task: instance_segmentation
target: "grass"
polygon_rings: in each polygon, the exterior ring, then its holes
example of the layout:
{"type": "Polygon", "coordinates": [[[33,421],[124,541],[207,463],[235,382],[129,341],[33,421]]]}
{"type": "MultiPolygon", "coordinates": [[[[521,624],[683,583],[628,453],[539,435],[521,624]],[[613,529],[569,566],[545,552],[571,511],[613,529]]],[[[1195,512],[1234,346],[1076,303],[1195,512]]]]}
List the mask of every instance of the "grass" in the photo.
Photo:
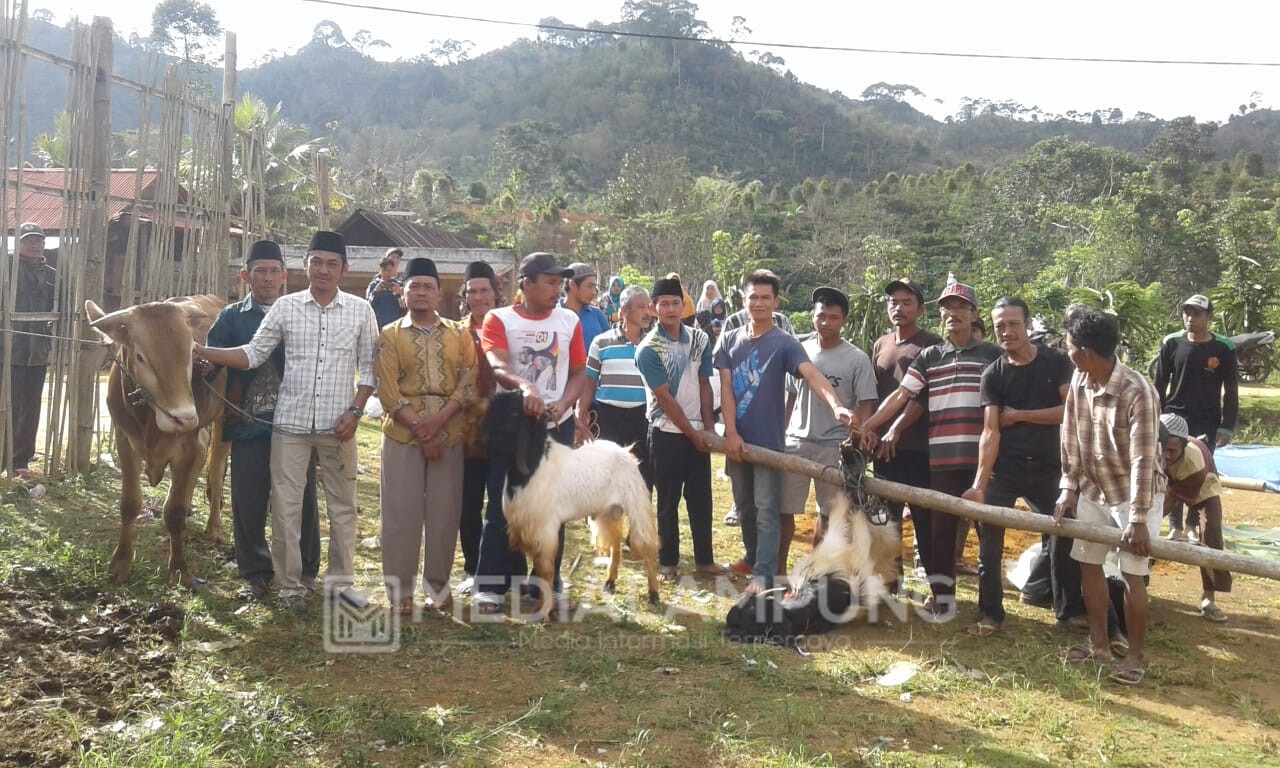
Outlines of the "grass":
{"type": "MultiPolygon", "coordinates": [[[[31,726],[19,740],[0,741],[0,764],[111,766],[408,766],[607,765],[720,767],[1045,765],[1279,765],[1280,672],[1265,662],[1280,652],[1275,630],[1280,604],[1258,579],[1240,578],[1231,599],[1232,623],[1219,630],[1187,616],[1197,575],[1186,568],[1153,579],[1150,681],[1133,692],[1106,684],[1097,668],[1063,665],[1058,654],[1075,639],[1058,633],[1047,613],[1008,600],[1010,619],[999,636],[983,641],[965,635],[962,621],[936,627],[911,621],[849,628],[813,641],[809,658],[787,649],[725,644],[718,630],[732,599],[704,582],[686,582],[679,593],[662,592],[671,612],[645,605],[638,564],[628,561],[619,582],[618,623],[603,613],[571,625],[462,624],[438,616],[407,622],[395,654],[333,654],[323,649],[320,611],[298,619],[265,605],[236,603],[234,574],[223,569],[218,551],[202,541],[203,511],[191,518],[190,558],[210,585],[194,594],[168,585],[161,574],[165,546],[159,522],[141,525],[133,580],[123,588],[106,587],[104,564],[114,542],[118,479],[105,473],[50,485],[50,495],[37,503],[10,485],[0,506],[0,587],[45,595],[65,614],[68,627],[105,600],[175,606],[186,615],[178,640],[147,640],[142,652],[164,651],[175,656],[171,675],[159,682],[147,679],[140,664],[111,696],[116,708],[104,719],[70,705],[0,696],[1,717],[31,726]],[[875,680],[897,661],[915,663],[920,671],[902,687],[881,687],[875,680]]],[[[360,538],[377,534],[376,429],[363,425],[359,437],[367,471],[359,480],[360,538]]],[[[588,602],[612,607],[599,591],[603,570],[586,554],[570,579],[588,602]]],[[[19,681],[12,646],[0,641],[0,690],[13,691],[19,681]]],[[[124,654],[81,655],[67,650],[68,669],[126,663],[124,654]]],[[[716,525],[717,557],[726,562],[739,554],[738,533],[716,525]]],[[[378,550],[359,549],[357,572],[378,578],[378,550]]],[[[976,584],[966,579],[959,590],[962,620],[975,610],[976,584]]],[[[572,528],[569,554],[587,551],[585,526],[572,528]]],[[[1263,524],[1280,525],[1280,511],[1263,508],[1249,513],[1263,524]]],[[[717,505],[727,505],[727,487],[716,480],[717,505]]],[[[681,546],[687,566],[693,549],[684,529],[681,546]]],[[[5,624],[0,638],[17,635],[5,624]]]]}
{"type": "Polygon", "coordinates": [[[1239,444],[1251,444],[1280,445],[1280,398],[1275,387],[1251,387],[1242,389],[1240,399],[1239,428],[1232,442],[1239,444]]]}

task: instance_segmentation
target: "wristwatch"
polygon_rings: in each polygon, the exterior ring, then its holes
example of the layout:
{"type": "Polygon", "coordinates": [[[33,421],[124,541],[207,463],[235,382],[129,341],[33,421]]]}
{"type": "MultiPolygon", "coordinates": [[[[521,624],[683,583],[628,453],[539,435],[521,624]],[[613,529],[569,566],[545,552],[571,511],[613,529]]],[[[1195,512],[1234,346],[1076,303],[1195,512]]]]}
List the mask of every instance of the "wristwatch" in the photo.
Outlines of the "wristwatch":
{"type": "Polygon", "coordinates": [[[355,415],[356,418],[359,419],[364,415],[364,410],[356,406],[352,405],[346,410],[355,415]]]}

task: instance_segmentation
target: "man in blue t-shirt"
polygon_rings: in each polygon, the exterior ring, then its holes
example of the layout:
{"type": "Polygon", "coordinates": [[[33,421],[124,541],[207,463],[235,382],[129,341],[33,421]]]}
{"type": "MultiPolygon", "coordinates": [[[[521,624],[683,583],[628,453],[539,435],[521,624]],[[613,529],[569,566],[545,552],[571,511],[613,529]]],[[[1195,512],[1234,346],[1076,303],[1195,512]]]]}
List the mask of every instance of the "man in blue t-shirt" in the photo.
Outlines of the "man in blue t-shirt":
{"type": "Polygon", "coordinates": [[[747,462],[751,445],[782,452],[788,415],[785,410],[787,374],[803,379],[831,409],[837,420],[846,425],[857,423],[854,413],[842,404],[825,376],[810,362],[801,342],[774,326],[773,311],[780,288],[779,278],[769,270],[758,270],[749,275],[745,301],[752,323],[724,334],[714,355],[714,367],[720,371],[722,414],[725,425],[726,449],[726,471],[732,483],[734,501],[739,513],[745,553],[743,559],[730,566],[734,573],[753,576],[744,594],[753,595],[771,587],[778,572],[782,471],[747,462]]]}
{"type": "Polygon", "coordinates": [[[571,310],[579,317],[585,348],[589,350],[595,337],[611,327],[608,318],[602,310],[594,304],[598,293],[597,275],[593,267],[585,263],[571,263],[568,268],[573,271],[573,276],[565,281],[565,296],[560,302],[560,306],[571,310]]]}

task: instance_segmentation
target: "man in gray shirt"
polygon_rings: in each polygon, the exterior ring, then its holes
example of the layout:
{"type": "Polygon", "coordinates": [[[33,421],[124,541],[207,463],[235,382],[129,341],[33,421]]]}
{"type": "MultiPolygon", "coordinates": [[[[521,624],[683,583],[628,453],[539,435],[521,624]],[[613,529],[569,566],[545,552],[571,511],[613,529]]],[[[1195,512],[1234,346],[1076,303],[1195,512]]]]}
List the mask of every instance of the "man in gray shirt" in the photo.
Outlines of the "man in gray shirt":
{"type": "MultiPolygon", "coordinates": [[[[858,413],[860,422],[871,416],[878,400],[875,375],[869,356],[840,337],[849,312],[849,299],[843,292],[831,287],[820,287],[814,291],[812,318],[816,333],[801,342],[809,359],[826,378],[842,404],[858,413]]],[[[791,415],[785,439],[785,452],[827,466],[840,464],[840,443],[849,437],[849,427],[838,422],[827,405],[819,400],[805,381],[792,378],[788,382],[787,412],[791,415]]],[[[803,514],[812,482],[815,487],[819,516],[814,535],[814,545],[821,541],[825,533],[830,512],[841,490],[838,486],[789,473],[784,476],[782,492],[782,530],[779,563],[785,571],[791,541],[794,536],[796,515],[803,514]]]]}

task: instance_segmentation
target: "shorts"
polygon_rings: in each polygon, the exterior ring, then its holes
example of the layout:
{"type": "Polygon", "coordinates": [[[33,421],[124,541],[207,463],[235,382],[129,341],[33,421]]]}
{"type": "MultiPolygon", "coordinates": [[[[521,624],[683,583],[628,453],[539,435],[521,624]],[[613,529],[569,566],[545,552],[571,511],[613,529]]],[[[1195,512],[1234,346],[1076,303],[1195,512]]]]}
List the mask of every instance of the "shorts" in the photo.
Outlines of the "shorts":
{"type": "MultiPolygon", "coordinates": [[[[829,516],[843,490],[840,486],[817,480],[804,475],[787,472],[783,474],[782,488],[781,513],[787,515],[804,514],[811,485],[814,487],[819,515],[825,518],[829,516]]],[[[829,444],[803,440],[795,444],[790,444],[785,447],[785,454],[799,457],[826,466],[841,467],[840,444],[829,444]]]]}
{"type": "MultiPolygon", "coordinates": [[[[1103,565],[1110,553],[1117,552],[1119,568],[1122,574],[1138,576],[1150,575],[1150,561],[1148,556],[1140,556],[1109,545],[1075,539],[1071,551],[1072,558],[1082,564],[1103,565]]],[[[1129,503],[1110,506],[1080,495],[1076,509],[1076,521],[1123,530],[1129,525],[1129,503]]],[[[1149,513],[1146,523],[1149,537],[1153,541],[1158,537],[1161,518],[1158,514],[1149,513]]],[[[1163,506],[1163,494],[1155,494],[1151,510],[1161,510],[1163,506]]]]}

